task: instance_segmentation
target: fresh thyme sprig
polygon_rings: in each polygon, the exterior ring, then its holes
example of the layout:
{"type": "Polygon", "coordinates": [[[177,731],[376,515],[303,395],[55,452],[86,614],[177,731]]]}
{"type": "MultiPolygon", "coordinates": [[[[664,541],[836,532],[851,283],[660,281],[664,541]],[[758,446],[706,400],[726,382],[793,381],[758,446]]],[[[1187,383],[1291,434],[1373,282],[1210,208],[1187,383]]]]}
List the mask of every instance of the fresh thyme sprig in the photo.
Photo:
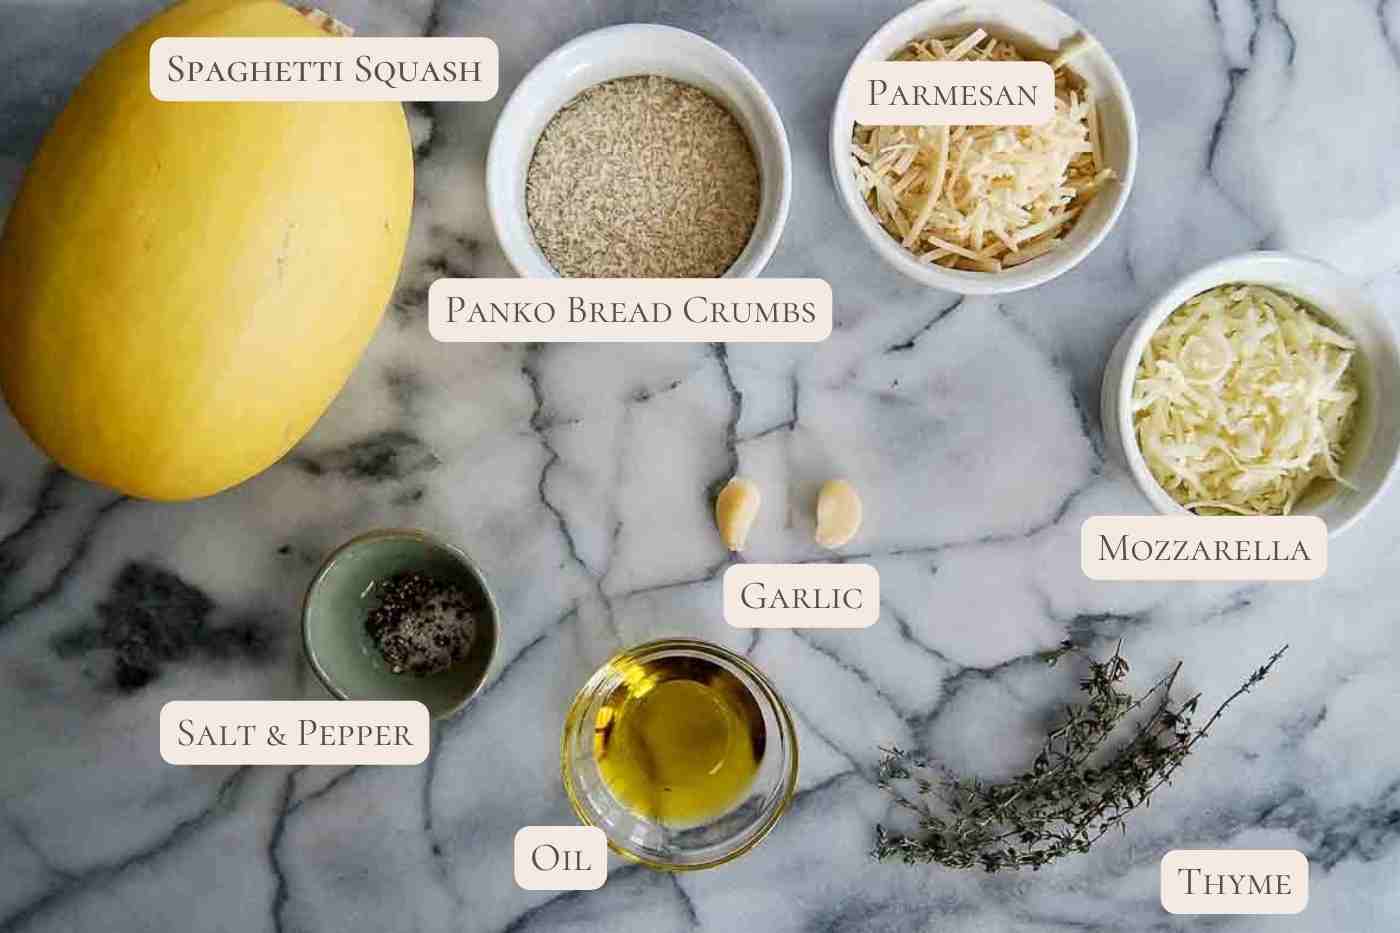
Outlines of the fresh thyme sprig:
{"type": "Polygon", "coordinates": [[[1079,685],[1088,700],[1077,706],[1067,706],[1065,720],[1050,732],[1028,771],[1002,783],[987,783],[974,778],[933,781],[928,763],[897,747],[884,748],[878,772],[879,784],[902,807],[916,814],[918,832],[899,835],[877,824],[874,858],[910,863],[935,863],[952,868],[980,867],[990,872],[1025,867],[1037,868],[1064,855],[1084,851],[1111,829],[1125,830],[1126,815],[1149,801],[1231,704],[1263,680],[1289,646],[1278,649],[1197,728],[1193,722],[1201,695],[1196,695],[1177,705],[1170,694],[1181,666],[1180,662],[1138,698],[1118,686],[1130,669],[1119,644],[1110,658],[1097,661],[1067,641],[1045,656],[1051,666],[1070,653],[1086,658],[1090,669],[1079,685]],[[1098,762],[1105,744],[1127,717],[1156,699],[1151,712],[1136,724],[1125,744],[1098,762]],[[930,799],[941,801],[948,813],[935,814],[930,799]]]}

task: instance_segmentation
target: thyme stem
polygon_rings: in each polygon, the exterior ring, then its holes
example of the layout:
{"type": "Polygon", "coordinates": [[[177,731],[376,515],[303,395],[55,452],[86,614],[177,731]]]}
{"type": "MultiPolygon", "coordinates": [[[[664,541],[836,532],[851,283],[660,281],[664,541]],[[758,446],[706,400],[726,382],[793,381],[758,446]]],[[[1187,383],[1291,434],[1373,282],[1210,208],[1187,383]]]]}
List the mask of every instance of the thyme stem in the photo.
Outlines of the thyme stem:
{"type": "Polygon", "coordinates": [[[1177,705],[1170,695],[1182,667],[1180,661],[1138,697],[1118,687],[1130,669],[1118,643],[1109,659],[1098,661],[1067,642],[1045,656],[1050,665],[1070,653],[1087,659],[1089,673],[1079,684],[1086,701],[1066,707],[1065,720],[1049,732],[1030,768],[1007,782],[989,784],[976,779],[931,780],[928,763],[897,747],[883,748],[878,781],[898,805],[918,815],[918,832],[910,835],[895,833],[877,824],[875,858],[938,864],[953,868],[981,867],[988,871],[1040,866],[1068,854],[1084,851],[1114,828],[1125,829],[1127,815],[1150,802],[1152,794],[1170,781],[1182,763],[1229,707],[1268,675],[1289,646],[1278,649],[1214,710],[1201,727],[1192,725],[1200,694],[1177,705]],[[1156,696],[1157,703],[1120,748],[1098,764],[1094,763],[1117,727],[1156,696]],[[930,801],[941,803],[948,816],[938,816],[930,801]]]}

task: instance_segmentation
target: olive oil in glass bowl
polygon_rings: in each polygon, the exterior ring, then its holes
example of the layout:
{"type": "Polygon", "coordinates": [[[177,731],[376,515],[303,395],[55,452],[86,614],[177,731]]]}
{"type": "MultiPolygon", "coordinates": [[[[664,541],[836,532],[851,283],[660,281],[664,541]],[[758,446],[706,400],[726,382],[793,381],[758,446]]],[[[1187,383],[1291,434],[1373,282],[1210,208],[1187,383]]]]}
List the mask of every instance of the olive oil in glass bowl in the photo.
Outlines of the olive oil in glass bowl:
{"type": "Polygon", "coordinates": [[[678,639],[648,643],[618,654],[600,668],[577,695],[566,719],[561,755],[564,785],[580,821],[603,829],[612,848],[625,857],[659,870],[690,870],[711,867],[733,859],[759,842],[776,823],[791,799],[797,776],[798,751],[791,717],[767,678],[741,657],[710,643],[678,639]]]}

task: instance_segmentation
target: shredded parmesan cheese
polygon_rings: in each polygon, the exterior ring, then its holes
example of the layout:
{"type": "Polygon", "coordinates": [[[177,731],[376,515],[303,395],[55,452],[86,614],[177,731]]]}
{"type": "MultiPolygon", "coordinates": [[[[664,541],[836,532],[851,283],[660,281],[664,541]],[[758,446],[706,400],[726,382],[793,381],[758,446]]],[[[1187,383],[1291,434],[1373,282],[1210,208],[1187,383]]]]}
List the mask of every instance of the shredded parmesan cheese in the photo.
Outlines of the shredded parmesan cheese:
{"type": "Polygon", "coordinates": [[[1132,408],[1140,450],[1156,480],[1176,501],[1199,514],[1288,515],[1314,480],[1322,477],[1347,485],[1339,466],[1355,420],[1359,390],[1352,364],[1356,344],[1295,299],[1258,285],[1226,285],[1199,294],[1173,313],[1151,338],[1138,368],[1132,395],[1132,408]]]}
{"type": "MultiPolygon", "coordinates": [[[[886,231],[921,260],[955,268],[996,271],[1034,259],[1058,247],[1087,203],[1115,174],[1103,165],[1095,103],[1089,90],[1065,66],[1088,41],[1081,37],[1068,43],[1054,60],[1056,97],[1054,117],[1047,124],[1034,126],[867,126],[855,124],[850,158],[860,194],[886,231]]],[[[959,37],[918,39],[894,57],[894,61],[1022,61],[1014,47],[978,29],[959,37]]]]}

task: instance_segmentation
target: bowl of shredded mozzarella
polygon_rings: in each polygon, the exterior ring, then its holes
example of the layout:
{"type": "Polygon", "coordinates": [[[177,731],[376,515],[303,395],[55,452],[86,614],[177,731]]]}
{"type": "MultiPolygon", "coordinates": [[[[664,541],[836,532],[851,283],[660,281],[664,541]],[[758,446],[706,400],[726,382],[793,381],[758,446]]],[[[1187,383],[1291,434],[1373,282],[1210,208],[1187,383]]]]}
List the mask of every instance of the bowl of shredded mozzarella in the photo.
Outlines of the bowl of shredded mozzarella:
{"type": "Polygon", "coordinates": [[[1073,18],[1043,0],[925,0],[889,21],[860,50],[838,94],[831,129],[831,171],[841,201],[878,254],[895,269],[924,284],[967,294],[1005,293],[1039,285],[1079,264],[1109,232],[1126,202],[1135,172],[1137,147],[1136,119],[1127,87],[1111,56],[1073,18]],[[1051,64],[1055,78],[1055,113],[1047,123],[1031,126],[865,126],[855,120],[851,103],[854,67],[873,61],[962,62],[1039,60],[1051,64]]]}
{"type": "Polygon", "coordinates": [[[1400,457],[1400,419],[1382,403],[1400,392],[1400,349],[1388,320],[1362,290],[1325,263],[1281,252],[1254,252],[1216,262],[1180,282],[1136,319],[1114,349],[1105,372],[1101,407],[1106,440],[1119,451],[1144,495],[1164,514],[1231,515],[1317,515],[1335,535],[1355,523],[1386,486],[1400,457]]]}

